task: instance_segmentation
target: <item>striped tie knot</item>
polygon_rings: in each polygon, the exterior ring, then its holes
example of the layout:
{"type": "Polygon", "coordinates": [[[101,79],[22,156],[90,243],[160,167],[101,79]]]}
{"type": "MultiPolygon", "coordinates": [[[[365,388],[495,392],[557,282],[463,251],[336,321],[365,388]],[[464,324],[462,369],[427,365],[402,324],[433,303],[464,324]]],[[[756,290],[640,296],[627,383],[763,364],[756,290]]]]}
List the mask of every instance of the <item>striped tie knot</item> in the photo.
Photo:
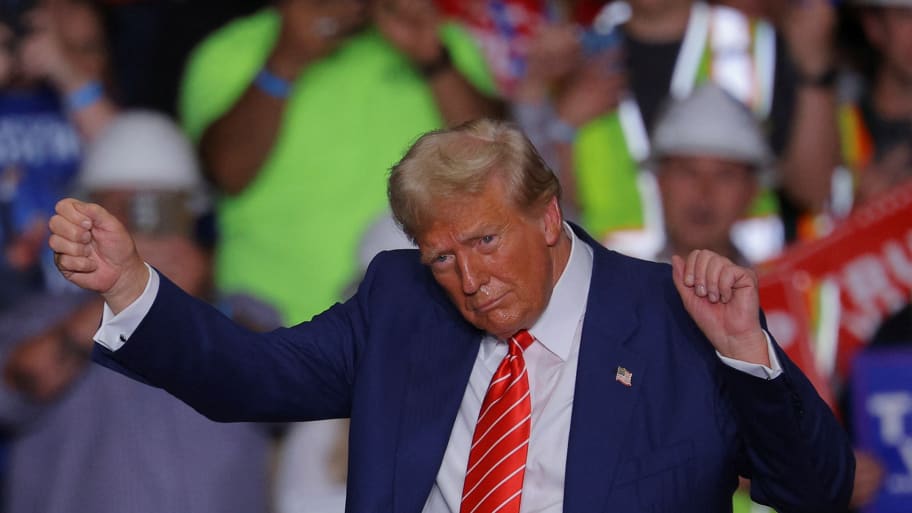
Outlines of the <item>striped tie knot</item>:
{"type": "Polygon", "coordinates": [[[509,339],[508,353],[501,362],[494,374],[484,399],[473,436],[464,486],[460,513],[518,513],[519,509],[531,427],[531,404],[529,384],[523,353],[535,339],[526,331],[522,330],[509,339]]]}
{"type": "Polygon", "coordinates": [[[509,351],[511,356],[515,356],[528,348],[535,340],[533,336],[526,330],[520,330],[510,338],[510,346],[509,351]]]}

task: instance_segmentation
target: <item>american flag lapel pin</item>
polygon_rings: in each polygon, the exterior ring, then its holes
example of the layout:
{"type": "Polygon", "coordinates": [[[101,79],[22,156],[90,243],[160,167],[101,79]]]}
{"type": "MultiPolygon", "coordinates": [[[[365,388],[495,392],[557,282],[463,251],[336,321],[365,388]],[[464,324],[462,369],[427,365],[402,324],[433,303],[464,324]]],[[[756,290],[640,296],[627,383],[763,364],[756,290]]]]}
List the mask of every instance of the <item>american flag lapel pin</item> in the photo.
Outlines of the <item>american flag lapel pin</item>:
{"type": "Polygon", "coordinates": [[[632,386],[631,380],[632,378],[632,373],[622,366],[618,366],[615,378],[615,380],[628,387],[632,386]]]}

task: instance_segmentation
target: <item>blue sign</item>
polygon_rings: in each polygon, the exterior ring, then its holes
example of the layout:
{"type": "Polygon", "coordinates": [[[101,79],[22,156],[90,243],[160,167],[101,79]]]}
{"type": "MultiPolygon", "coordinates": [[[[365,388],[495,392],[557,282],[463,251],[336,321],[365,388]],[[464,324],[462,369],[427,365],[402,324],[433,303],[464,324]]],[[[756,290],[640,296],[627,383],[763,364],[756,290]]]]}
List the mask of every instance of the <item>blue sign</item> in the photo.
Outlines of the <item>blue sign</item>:
{"type": "Polygon", "coordinates": [[[864,509],[864,513],[912,513],[912,350],[900,351],[892,350],[871,350],[860,352],[853,362],[852,395],[852,409],[857,445],[877,458],[884,468],[884,477],[879,494],[864,509]]]}

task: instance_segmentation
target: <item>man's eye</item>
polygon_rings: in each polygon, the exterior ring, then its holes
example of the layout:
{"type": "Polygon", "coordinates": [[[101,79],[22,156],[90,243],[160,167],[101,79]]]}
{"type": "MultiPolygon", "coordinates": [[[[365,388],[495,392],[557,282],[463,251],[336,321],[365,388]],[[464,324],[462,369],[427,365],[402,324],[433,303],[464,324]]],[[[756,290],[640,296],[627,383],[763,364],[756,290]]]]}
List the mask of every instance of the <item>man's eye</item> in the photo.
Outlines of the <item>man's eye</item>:
{"type": "Polygon", "coordinates": [[[494,242],[495,240],[495,236],[493,235],[485,235],[480,238],[480,242],[483,244],[490,244],[494,242]]]}

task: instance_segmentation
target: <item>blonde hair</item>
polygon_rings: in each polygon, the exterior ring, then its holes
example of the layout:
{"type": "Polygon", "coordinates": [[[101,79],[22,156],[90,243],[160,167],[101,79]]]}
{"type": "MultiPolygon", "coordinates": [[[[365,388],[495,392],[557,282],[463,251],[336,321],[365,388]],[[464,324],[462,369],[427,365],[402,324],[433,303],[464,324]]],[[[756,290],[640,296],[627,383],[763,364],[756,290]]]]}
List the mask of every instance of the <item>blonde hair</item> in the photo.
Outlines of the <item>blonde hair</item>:
{"type": "Polygon", "coordinates": [[[433,205],[440,201],[480,194],[493,177],[502,179],[513,205],[528,212],[545,205],[552,198],[560,199],[561,189],[558,179],[523,133],[511,123],[480,118],[452,128],[432,131],[419,137],[400,161],[392,167],[388,184],[388,196],[393,216],[412,241],[433,218],[433,205]]]}

